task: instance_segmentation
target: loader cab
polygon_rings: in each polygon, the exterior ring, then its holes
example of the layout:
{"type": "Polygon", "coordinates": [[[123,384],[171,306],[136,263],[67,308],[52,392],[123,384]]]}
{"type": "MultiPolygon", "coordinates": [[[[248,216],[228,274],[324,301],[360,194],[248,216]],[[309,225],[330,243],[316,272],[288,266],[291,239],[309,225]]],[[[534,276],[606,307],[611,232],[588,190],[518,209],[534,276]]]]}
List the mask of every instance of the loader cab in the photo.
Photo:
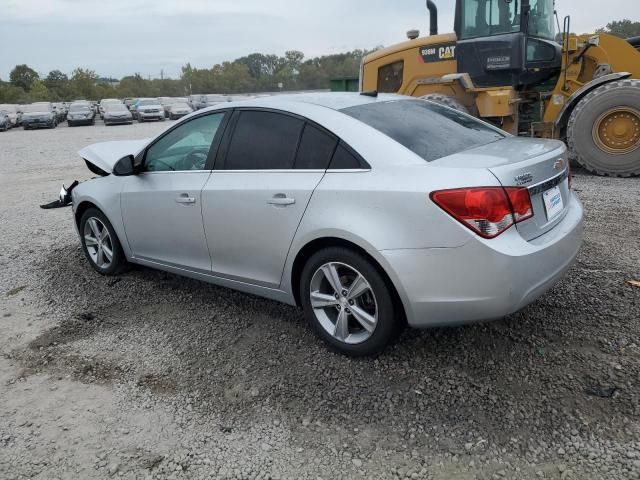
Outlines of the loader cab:
{"type": "Polygon", "coordinates": [[[511,86],[517,88],[540,83],[558,74],[562,64],[562,48],[555,40],[554,11],[554,0],[458,0],[456,4],[455,21],[455,29],[458,40],[456,55],[458,62],[458,72],[468,73],[477,87],[488,87],[511,86]]]}

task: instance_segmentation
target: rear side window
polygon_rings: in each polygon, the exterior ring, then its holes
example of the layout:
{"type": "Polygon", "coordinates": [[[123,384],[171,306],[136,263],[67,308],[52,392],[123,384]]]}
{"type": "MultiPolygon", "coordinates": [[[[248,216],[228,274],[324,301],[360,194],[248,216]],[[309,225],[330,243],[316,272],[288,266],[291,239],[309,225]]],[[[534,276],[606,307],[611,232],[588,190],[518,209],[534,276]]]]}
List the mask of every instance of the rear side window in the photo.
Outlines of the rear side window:
{"type": "Polygon", "coordinates": [[[378,92],[383,93],[395,93],[399,91],[403,82],[403,75],[404,61],[398,61],[379,68],[378,73],[378,92]]]}
{"type": "Polygon", "coordinates": [[[304,122],[294,117],[271,112],[255,111],[242,111],[239,115],[227,153],[224,166],[225,170],[254,170],[277,169],[289,169],[293,168],[297,148],[304,122]]]}
{"type": "Polygon", "coordinates": [[[365,123],[393,139],[418,155],[428,162],[503,139],[505,135],[480,121],[454,110],[434,103],[421,100],[399,100],[386,102],[377,102],[346,108],[342,112],[365,123]]]}
{"type": "Polygon", "coordinates": [[[341,143],[336,150],[330,165],[329,169],[356,169],[367,168],[367,166],[363,165],[361,161],[342,143],[341,143]]]}
{"type": "Polygon", "coordinates": [[[307,123],[305,126],[296,157],[295,166],[296,169],[327,169],[337,145],[338,140],[334,137],[314,126],[307,123]]]}

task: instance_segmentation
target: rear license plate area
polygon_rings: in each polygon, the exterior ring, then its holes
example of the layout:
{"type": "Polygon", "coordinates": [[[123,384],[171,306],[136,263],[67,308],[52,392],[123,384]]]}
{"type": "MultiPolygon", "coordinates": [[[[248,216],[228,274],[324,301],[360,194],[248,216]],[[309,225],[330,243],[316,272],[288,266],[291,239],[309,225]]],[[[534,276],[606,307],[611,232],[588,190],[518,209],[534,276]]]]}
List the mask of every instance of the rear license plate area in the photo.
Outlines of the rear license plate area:
{"type": "Polygon", "coordinates": [[[543,192],[543,198],[547,219],[549,221],[555,218],[563,211],[564,207],[562,196],[560,188],[557,186],[547,190],[543,192]]]}

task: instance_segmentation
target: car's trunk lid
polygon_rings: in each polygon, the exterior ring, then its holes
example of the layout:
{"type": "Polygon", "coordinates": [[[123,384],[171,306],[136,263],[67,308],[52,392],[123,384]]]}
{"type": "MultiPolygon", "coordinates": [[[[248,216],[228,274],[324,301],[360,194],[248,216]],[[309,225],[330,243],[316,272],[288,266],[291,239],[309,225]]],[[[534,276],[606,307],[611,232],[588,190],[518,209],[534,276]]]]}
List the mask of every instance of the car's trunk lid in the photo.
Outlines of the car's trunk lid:
{"type": "Polygon", "coordinates": [[[517,228],[522,237],[529,240],[539,237],[554,227],[564,216],[570,201],[570,194],[568,178],[569,170],[567,151],[565,145],[558,141],[511,137],[434,161],[432,165],[463,168],[475,167],[488,169],[497,179],[503,187],[526,187],[531,195],[534,217],[517,224],[517,228]]]}

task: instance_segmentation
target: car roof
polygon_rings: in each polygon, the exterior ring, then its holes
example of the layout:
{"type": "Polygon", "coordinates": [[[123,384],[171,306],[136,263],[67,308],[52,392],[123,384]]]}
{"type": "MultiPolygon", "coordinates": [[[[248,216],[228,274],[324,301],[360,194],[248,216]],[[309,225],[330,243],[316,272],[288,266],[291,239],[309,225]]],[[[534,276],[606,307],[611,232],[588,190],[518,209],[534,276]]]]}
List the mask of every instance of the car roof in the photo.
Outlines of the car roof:
{"type": "Polygon", "coordinates": [[[283,94],[239,100],[228,103],[225,107],[242,106],[271,107],[285,110],[292,104],[309,104],[323,107],[335,110],[340,110],[356,106],[368,104],[401,100],[410,100],[413,98],[394,94],[379,94],[374,96],[348,92],[319,92],[317,93],[283,94]]]}

